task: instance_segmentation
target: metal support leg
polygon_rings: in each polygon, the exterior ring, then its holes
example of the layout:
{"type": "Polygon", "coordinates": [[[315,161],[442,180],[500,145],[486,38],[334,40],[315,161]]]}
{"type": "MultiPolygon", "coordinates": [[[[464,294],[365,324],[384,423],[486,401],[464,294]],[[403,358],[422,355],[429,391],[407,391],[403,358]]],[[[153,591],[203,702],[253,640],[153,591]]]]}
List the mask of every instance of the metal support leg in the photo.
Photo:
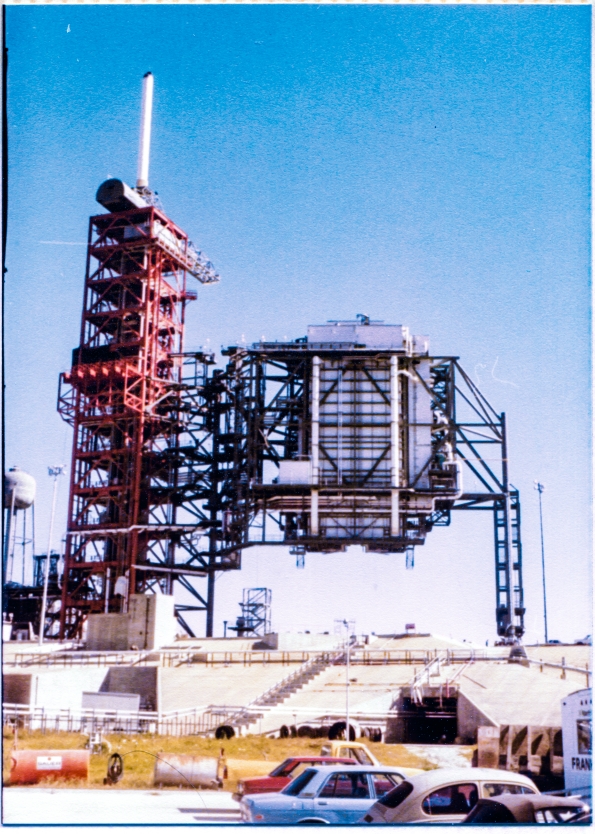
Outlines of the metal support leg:
{"type": "Polygon", "coordinates": [[[390,362],[391,425],[391,522],[390,527],[392,537],[397,538],[400,534],[399,501],[399,492],[400,480],[399,476],[400,458],[400,438],[399,425],[400,403],[398,359],[397,355],[391,355],[390,362]]]}
{"type": "Polygon", "coordinates": [[[215,603],[215,574],[213,570],[210,570],[208,574],[207,583],[207,594],[206,617],[206,637],[213,637],[214,601],[215,603]]]}
{"type": "Polygon", "coordinates": [[[502,443],[503,497],[494,501],[494,524],[496,575],[496,617],[499,636],[510,638],[521,637],[524,632],[524,611],[522,579],[522,551],[520,531],[520,503],[518,491],[509,489],[508,477],[505,415],[501,414],[502,443]]]}

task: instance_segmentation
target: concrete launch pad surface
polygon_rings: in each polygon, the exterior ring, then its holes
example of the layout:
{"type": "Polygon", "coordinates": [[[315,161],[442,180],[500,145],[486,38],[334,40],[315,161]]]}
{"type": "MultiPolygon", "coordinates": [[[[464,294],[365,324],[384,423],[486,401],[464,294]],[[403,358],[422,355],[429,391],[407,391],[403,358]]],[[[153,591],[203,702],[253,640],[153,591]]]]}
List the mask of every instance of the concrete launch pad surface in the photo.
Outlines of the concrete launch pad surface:
{"type": "Polygon", "coordinates": [[[94,790],[9,787],[3,789],[3,804],[2,822],[4,826],[9,825],[166,825],[227,824],[240,822],[239,806],[231,797],[231,793],[222,791],[178,791],[124,790],[112,788],[94,790]]]}

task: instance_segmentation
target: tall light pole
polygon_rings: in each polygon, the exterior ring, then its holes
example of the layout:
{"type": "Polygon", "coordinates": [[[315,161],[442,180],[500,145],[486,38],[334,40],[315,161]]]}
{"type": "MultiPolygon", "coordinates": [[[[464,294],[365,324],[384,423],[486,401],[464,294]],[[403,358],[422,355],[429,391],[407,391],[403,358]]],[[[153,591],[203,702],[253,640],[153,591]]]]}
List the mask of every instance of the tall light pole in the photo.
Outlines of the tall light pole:
{"type": "Polygon", "coordinates": [[[350,724],[349,701],[349,685],[350,663],[350,630],[348,621],[344,619],[343,623],[346,628],[346,723],[345,738],[347,742],[350,742],[350,724]]]}
{"type": "Polygon", "coordinates": [[[43,645],[44,630],[47,602],[47,595],[51,556],[51,547],[53,531],[58,481],[59,476],[65,472],[66,465],[58,465],[60,466],[48,467],[48,473],[54,480],[50,522],[49,534],[46,558],[41,612],[39,628],[39,645],[43,645]]]}
{"type": "Polygon", "coordinates": [[[534,488],[538,491],[539,497],[540,526],[541,540],[542,572],[543,594],[544,624],[545,643],[548,644],[547,612],[546,593],[545,563],[544,546],[543,520],[542,511],[542,494],[545,490],[545,486],[536,480],[534,483],[534,488]]]}

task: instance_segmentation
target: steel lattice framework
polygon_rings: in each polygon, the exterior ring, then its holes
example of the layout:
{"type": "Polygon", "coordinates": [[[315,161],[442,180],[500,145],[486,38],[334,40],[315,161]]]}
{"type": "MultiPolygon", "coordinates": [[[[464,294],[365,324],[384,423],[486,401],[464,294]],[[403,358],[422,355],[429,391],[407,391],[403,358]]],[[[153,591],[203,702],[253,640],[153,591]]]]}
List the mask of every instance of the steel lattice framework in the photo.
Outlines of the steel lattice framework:
{"type": "Polygon", "coordinates": [[[213,549],[232,558],[239,568],[241,550],[254,545],[289,545],[295,553],[339,551],[356,544],[372,552],[406,552],[411,562],[414,547],[423,544],[432,527],[450,525],[452,510],[490,511],[494,518],[497,630],[502,637],[522,636],[524,628],[519,494],[509,483],[505,415],[496,412],[462,368],[457,357],[432,357],[410,351],[366,350],[365,345],[317,344],[300,338],[294,342],[228,348],[229,363],[224,371],[216,371],[217,396],[206,407],[211,417],[213,464],[217,469],[213,502],[221,522],[212,535],[213,549]]]}
{"type": "Polygon", "coordinates": [[[406,328],[363,321],[310,328],[308,337],[289,342],[226,348],[227,367],[213,370],[211,355],[183,353],[184,305],[196,295],[186,290],[187,272],[207,283],[213,274],[201,269],[184,233],[153,205],[91,217],[80,346],[74,352],[72,370],[61,378],[59,410],[74,428],[68,531],[61,609],[61,636],[76,636],[89,613],[121,610],[114,583],[126,576],[129,594],[158,589],[171,594],[175,580],[192,596],[193,603],[176,605],[178,619],[191,635],[185,612],[206,610],[206,635],[212,636],[216,572],[241,568],[241,551],[255,545],[288,545],[301,560],[306,552],[340,551],[355,544],[370,552],[405,553],[412,566],[414,546],[422,545],[433,527],[449,525],[453,510],[492,511],[494,521],[497,629],[507,638],[523,635],[523,602],[519,496],[508,480],[505,416],[496,412],[453,357],[431,357],[423,337],[410,337],[406,328]],[[207,577],[206,594],[196,590],[195,577],[207,577]]]}
{"type": "Polygon", "coordinates": [[[188,574],[205,574],[192,546],[197,526],[205,517],[192,518],[193,501],[201,480],[196,471],[201,454],[201,438],[196,437],[195,422],[199,414],[202,429],[203,415],[196,394],[204,382],[207,357],[192,357],[189,382],[184,379],[183,335],[185,303],[197,296],[185,287],[188,271],[204,282],[216,279],[206,270],[200,270],[197,256],[184,233],[155,206],[150,205],[91,217],[90,222],[80,345],[74,352],[72,370],[61,376],[58,407],[61,414],[73,427],[74,433],[61,615],[61,637],[80,635],[81,625],[89,613],[120,610],[121,599],[115,596],[116,580],[125,576],[129,594],[157,588],[171,594],[174,577],[189,585],[188,574]],[[182,566],[176,566],[176,549],[182,547],[188,556],[182,566]],[[180,522],[179,507],[188,503],[189,523],[180,522]]]}

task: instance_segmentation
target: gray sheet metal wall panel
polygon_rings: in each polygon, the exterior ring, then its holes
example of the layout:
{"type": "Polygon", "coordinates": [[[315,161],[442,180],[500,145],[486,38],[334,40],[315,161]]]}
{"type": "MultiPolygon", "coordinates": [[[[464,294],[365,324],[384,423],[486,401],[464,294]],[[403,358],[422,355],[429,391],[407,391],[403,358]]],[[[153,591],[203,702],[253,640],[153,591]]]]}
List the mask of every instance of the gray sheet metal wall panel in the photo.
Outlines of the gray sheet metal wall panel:
{"type": "Polygon", "coordinates": [[[86,692],[82,692],[82,709],[128,711],[138,711],[140,707],[140,695],[136,694],[126,693],[98,692],[100,693],[86,692]]]}
{"type": "MultiPolygon", "coordinates": [[[[409,380],[409,483],[411,487],[414,483],[417,489],[426,489],[430,487],[428,462],[432,453],[432,428],[433,422],[432,397],[420,381],[409,380]]],[[[431,387],[430,360],[421,360],[416,367],[417,374],[431,387]]]]}
{"type": "Polygon", "coordinates": [[[333,346],[341,344],[355,344],[369,348],[393,349],[402,352],[411,352],[411,339],[408,328],[401,325],[386,325],[378,323],[373,323],[366,325],[353,322],[334,323],[330,322],[324,325],[308,326],[308,343],[333,343],[333,346]]]}
{"type": "Polygon", "coordinates": [[[330,360],[325,358],[321,363],[320,408],[320,482],[322,486],[341,485],[374,487],[390,485],[390,388],[389,365],[388,360],[330,360]]]}

